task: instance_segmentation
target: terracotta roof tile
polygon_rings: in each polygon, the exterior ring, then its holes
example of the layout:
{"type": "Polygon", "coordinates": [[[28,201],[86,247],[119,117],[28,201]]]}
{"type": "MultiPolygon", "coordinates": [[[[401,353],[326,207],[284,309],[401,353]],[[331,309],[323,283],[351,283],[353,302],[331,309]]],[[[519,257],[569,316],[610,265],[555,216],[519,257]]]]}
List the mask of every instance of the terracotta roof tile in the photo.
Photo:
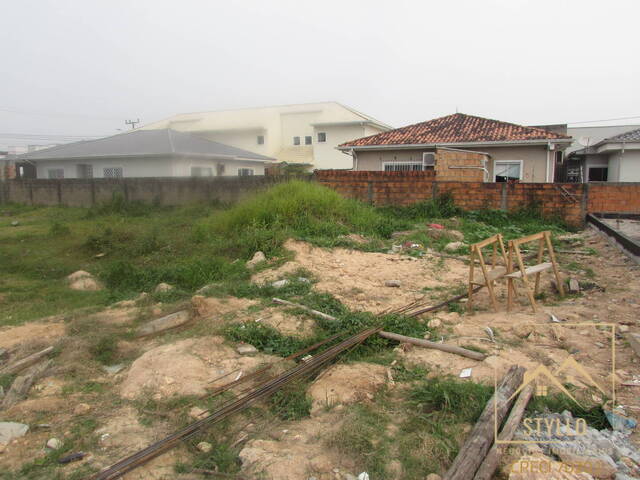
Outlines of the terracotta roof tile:
{"type": "Polygon", "coordinates": [[[520,141],[524,140],[569,139],[570,136],[562,135],[540,128],[524,126],[460,113],[451,115],[407,126],[344,143],[339,147],[349,147],[383,145],[426,144],[467,143],[520,141]]]}

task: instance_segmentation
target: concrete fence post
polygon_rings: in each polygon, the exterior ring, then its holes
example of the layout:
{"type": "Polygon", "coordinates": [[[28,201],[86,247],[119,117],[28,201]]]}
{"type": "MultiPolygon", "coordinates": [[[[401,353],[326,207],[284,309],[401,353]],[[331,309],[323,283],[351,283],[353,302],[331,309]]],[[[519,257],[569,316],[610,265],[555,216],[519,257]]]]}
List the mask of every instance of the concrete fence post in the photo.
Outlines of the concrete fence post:
{"type": "Polygon", "coordinates": [[[586,216],[589,212],[589,192],[590,188],[589,183],[583,183],[583,190],[581,202],[581,217],[583,222],[586,221],[586,216]]]}
{"type": "Polygon", "coordinates": [[[437,181],[434,180],[432,183],[432,200],[435,200],[438,196],[439,192],[438,185],[437,181]]]}
{"type": "Polygon", "coordinates": [[[501,210],[506,211],[508,211],[508,187],[507,189],[508,184],[504,181],[501,185],[501,199],[500,206],[501,210]]]}
{"type": "Polygon", "coordinates": [[[374,197],[373,182],[368,180],[367,185],[367,195],[368,203],[372,205],[374,204],[374,197]]]}

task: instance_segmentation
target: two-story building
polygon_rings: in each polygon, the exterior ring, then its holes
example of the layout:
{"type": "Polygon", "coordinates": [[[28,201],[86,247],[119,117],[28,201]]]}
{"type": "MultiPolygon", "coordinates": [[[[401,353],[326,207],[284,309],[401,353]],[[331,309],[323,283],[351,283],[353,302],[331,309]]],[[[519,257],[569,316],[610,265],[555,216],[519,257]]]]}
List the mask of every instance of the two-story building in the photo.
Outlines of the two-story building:
{"type": "Polygon", "coordinates": [[[281,162],[309,165],[310,169],[326,169],[351,168],[350,162],[345,162],[346,156],[335,147],[351,139],[389,131],[391,127],[368,116],[336,102],[313,103],[193,113],[178,114],[166,119],[146,125],[141,129],[169,129],[197,134],[197,136],[273,158],[281,162]]]}

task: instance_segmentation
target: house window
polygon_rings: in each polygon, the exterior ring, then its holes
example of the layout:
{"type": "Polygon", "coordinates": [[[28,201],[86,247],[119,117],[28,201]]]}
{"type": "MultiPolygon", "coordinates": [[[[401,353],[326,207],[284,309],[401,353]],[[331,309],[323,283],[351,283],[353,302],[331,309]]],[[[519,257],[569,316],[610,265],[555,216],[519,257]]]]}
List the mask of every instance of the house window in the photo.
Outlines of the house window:
{"type": "Polygon", "coordinates": [[[562,164],[564,159],[564,152],[559,150],[555,151],[555,160],[557,164],[562,164]]]}
{"type": "Polygon", "coordinates": [[[212,168],[210,167],[191,167],[191,176],[194,177],[211,177],[213,174],[212,168]]]}
{"type": "Polygon", "coordinates": [[[253,176],[254,174],[254,170],[250,168],[239,168],[238,171],[238,176],[253,176]]]}
{"type": "Polygon", "coordinates": [[[64,169],[60,168],[56,169],[48,169],[48,178],[51,179],[64,179],[64,169]]]}
{"type": "Polygon", "coordinates": [[[299,136],[295,136],[294,138],[293,136],[293,145],[300,145],[300,138],[299,136]]]}
{"type": "Polygon", "coordinates": [[[265,139],[264,135],[258,135],[257,138],[257,144],[259,145],[263,145],[265,143],[265,139]]]}
{"type": "Polygon", "coordinates": [[[326,142],[326,133],[324,132],[319,132],[317,135],[317,139],[318,143],[322,143],[326,142]]]}
{"type": "Polygon", "coordinates": [[[103,174],[104,178],[122,178],[123,176],[123,168],[121,167],[110,167],[108,168],[104,168],[103,170],[103,174]]]}
{"type": "Polygon", "coordinates": [[[93,166],[88,164],[78,164],[77,167],[77,178],[85,179],[92,178],[93,178],[93,166]]]}
{"type": "Polygon", "coordinates": [[[514,160],[512,161],[496,161],[494,165],[494,182],[505,182],[518,181],[522,179],[522,160],[514,160]]]}
{"type": "Polygon", "coordinates": [[[423,171],[423,166],[422,162],[384,162],[383,167],[384,171],[388,172],[395,171],[423,171]]]}
{"type": "Polygon", "coordinates": [[[588,182],[606,182],[608,178],[608,166],[597,166],[595,167],[588,167],[588,182]]]}
{"type": "Polygon", "coordinates": [[[217,164],[216,168],[217,176],[223,176],[225,172],[225,164],[219,163],[221,164],[217,164]]]}
{"type": "Polygon", "coordinates": [[[312,136],[305,136],[305,145],[311,145],[312,143],[312,136]]]}

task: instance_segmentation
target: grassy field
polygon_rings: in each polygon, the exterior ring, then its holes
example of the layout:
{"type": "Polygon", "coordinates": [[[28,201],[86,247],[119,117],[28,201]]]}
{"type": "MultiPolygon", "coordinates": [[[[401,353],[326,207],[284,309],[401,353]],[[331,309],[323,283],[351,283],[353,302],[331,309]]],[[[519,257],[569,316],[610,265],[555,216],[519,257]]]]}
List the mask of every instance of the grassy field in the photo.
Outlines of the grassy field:
{"type": "MultiPolygon", "coordinates": [[[[460,212],[445,198],[406,207],[376,208],[356,201],[345,199],[327,188],[309,182],[294,181],[274,187],[232,207],[215,204],[204,204],[170,208],[124,202],[121,198],[115,198],[109,203],[92,208],[0,206],[0,325],[18,324],[31,319],[68,312],[87,307],[99,307],[152,290],[160,281],[175,285],[174,299],[188,296],[201,287],[213,282],[223,282],[236,288],[248,288],[249,273],[243,263],[260,249],[269,257],[286,255],[281,246],[288,237],[306,240],[321,246],[350,246],[363,249],[385,251],[390,244],[391,233],[431,222],[439,222],[463,232],[467,241],[473,242],[501,231],[509,238],[548,229],[562,231],[560,222],[545,220],[533,209],[512,214],[496,211],[460,212]],[[98,292],[82,292],[69,290],[64,277],[77,270],[86,270],[97,276],[108,288],[98,292]],[[344,236],[350,233],[361,234],[372,240],[367,244],[358,246],[344,236]]],[[[433,239],[417,231],[410,239],[439,251],[450,239],[433,239]]]]}

